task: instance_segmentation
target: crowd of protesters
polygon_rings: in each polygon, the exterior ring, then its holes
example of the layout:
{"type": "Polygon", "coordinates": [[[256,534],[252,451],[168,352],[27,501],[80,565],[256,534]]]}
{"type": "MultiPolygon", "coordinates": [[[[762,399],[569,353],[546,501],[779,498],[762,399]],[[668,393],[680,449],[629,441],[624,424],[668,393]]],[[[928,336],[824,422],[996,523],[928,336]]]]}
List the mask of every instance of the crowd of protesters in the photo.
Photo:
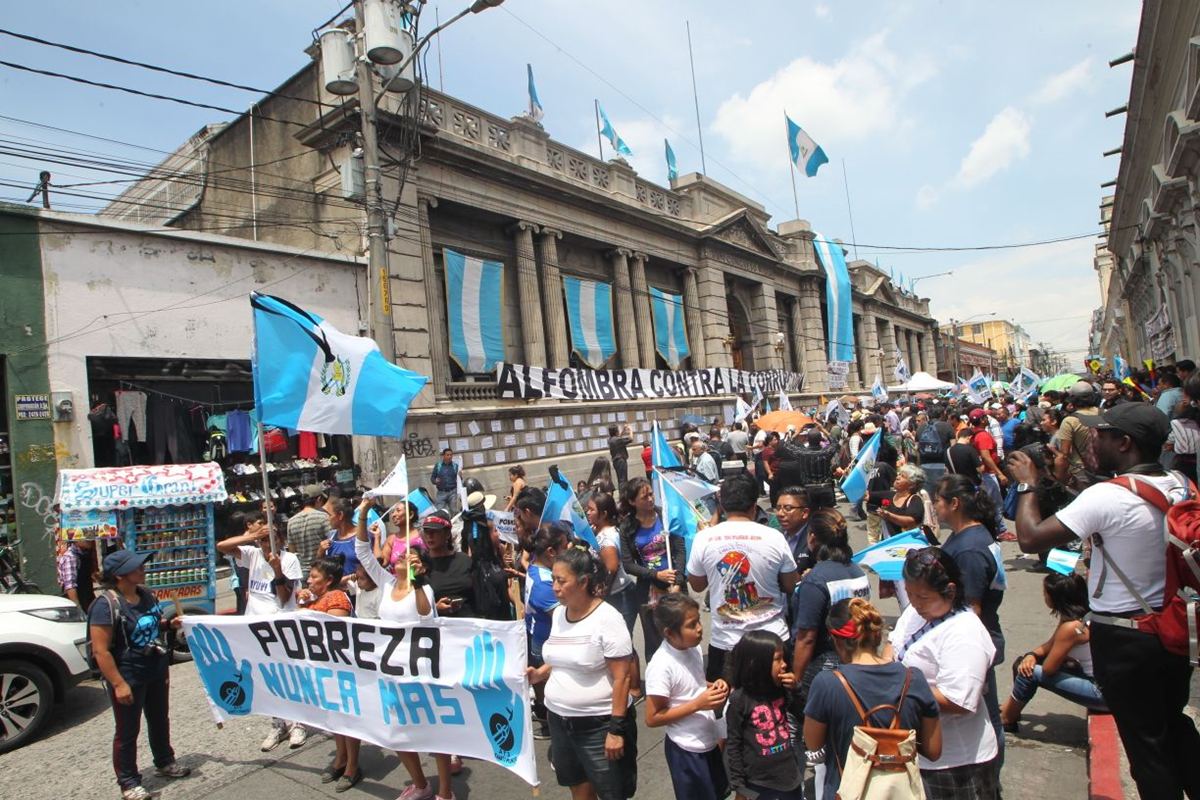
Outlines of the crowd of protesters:
{"type": "MultiPolygon", "coordinates": [[[[502,542],[489,512],[498,500],[444,456],[430,477],[438,500],[423,517],[406,501],[388,511],[367,498],[340,497],[321,486],[304,487],[300,509],[278,529],[280,550],[272,552],[263,515],[243,514],[218,548],[244,570],[245,614],[301,609],[403,622],[450,616],[525,621],[535,739],[549,739],[554,779],[577,799],[624,800],[638,791],[638,724],[666,729],[664,757],[678,800],[802,798],[810,771],[819,797],[856,797],[871,780],[894,782],[894,797],[999,798],[1006,732],[1018,732],[1022,713],[1039,688],[1113,715],[1142,797],[1200,797],[1200,781],[1189,760],[1200,752],[1200,736],[1185,713],[1191,669],[1187,660],[1129,621],[1164,602],[1163,510],[1109,479],[1132,474],[1174,504],[1194,493],[1200,432],[1200,377],[1183,361],[1125,381],[1097,377],[1043,395],[906,398],[899,402],[833,404],[815,410],[813,423],[770,432],[749,419],[680,431],[676,453],[697,477],[713,483],[720,505],[693,535],[664,515],[648,443],[642,451],[647,476],[629,475],[628,448],[637,445],[629,429],[609,429],[610,460],[601,458],[578,492],[598,548],[589,545],[566,523],[542,520],[547,494],[520,464],[510,469],[511,492],[499,508],[513,511],[519,545],[502,542]],[[1007,662],[1001,608],[1007,587],[998,543],[1015,541],[1027,553],[1070,547],[1083,555],[1075,573],[1046,575],[1043,595],[1057,622],[1045,643],[1012,661],[1012,696],[999,698],[994,671],[1007,662]],[[909,550],[900,581],[881,582],[875,599],[866,573],[852,562],[847,520],[865,520],[871,543],[917,529],[931,546],[909,550]],[[863,755],[865,725],[905,731],[885,768],[863,755]],[[861,501],[847,504],[838,484],[872,443],[875,448],[861,501]],[[467,491],[463,510],[453,515],[450,476],[467,491]],[[892,597],[900,617],[890,632],[882,618],[892,597]],[[703,650],[703,609],[710,611],[707,649],[703,650]],[[1108,563],[1120,564],[1120,578],[1105,575],[1108,563]]],[[[147,798],[135,761],[138,719],[145,714],[158,775],[181,778],[166,728],[166,658],[141,641],[153,596],[141,585],[143,557],[119,550],[103,560],[104,600],[91,606],[92,641],[118,717],[114,759],[124,798],[147,798]]],[[[453,800],[452,779],[463,767],[456,754],[433,754],[437,779],[425,776],[418,753],[398,753],[409,779],[398,800],[453,800]]],[[[338,734],[333,758],[319,779],[345,792],[363,780],[358,740],[338,734]]],[[[261,749],[303,745],[309,733],[298,723],[273,719],[261,749]]],[[[64,588],[79,595],[77,562],[60,569],[64,588]]]]}

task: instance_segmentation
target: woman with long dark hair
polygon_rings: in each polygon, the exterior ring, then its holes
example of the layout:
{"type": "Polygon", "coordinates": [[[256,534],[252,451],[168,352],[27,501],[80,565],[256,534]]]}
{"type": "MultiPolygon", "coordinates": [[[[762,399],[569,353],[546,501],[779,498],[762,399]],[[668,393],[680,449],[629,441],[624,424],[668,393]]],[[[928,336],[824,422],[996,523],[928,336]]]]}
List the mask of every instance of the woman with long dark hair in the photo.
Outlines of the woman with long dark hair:
{"type": "Polygon", "coordinates": [[[596,537],[600,555],[610,576],[610,582],[605,599],[620,612],[631,635],[638,616],[639,606],[635,582],[624,570],[621,563],[620,535],[616,527],[618,519],[617,504],[611,495],[598,492],[588,496],[585,506],[586,518],[596,537]]]}
{"type": "Polygon", "coordinates": [[[500,621],[514,620],[514,611],[509,592],[509,579],[498,534],[488,517],[488,501],[494,502],[496,497],[485,495],[481,492],[472,492],[467,498],[467,508],[461,513],[463,546],[470,556],[476,615],[482,618],[500,621]]]}
{"type": "Polygon", "coordinates": [[[373,551],[375,556],[390,572],[394,572],[397,566],[407,564],[407,551],[410,543],[414,546],[424,548],[425,546],[420,534],[417,509],[413,503],[404,500],[396,504],[390,514],[390,520],[397,530],[385,537],[377,537],[373,551]]]}
{"type": "Polygon", "coordinates": [[[617,489],[613,479],[613,472],[608,458],[601,456],[596,458],[586,483],[589,491],[612,495],[617,489]]]}
{"type": "Polygon", "coordinates": [[[668,530],[656,505],[652,485],[644,478],[631,478],[622,487],[619,515],[620,549],[621,563],[626,573],[636,580],[637,601],[640,609],[644,607],[642,618],[647,661],[651,658],[661,644],[662,639],[651,619],[652,609],[658,598],[666,593],[681,591],[685,579],[686,549],[684,539],[668,530]]]}

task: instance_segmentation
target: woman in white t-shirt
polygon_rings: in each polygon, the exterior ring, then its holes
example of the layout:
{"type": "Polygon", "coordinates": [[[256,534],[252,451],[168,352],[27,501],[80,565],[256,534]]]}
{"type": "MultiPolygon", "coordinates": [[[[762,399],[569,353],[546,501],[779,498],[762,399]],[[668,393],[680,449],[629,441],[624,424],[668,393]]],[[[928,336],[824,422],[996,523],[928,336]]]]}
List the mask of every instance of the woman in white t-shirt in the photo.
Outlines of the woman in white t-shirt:
{"type": "MultiPolygon", "coordinates": [[[[217,551],[233,558],[235,565],[245,568],[248,574],[246,616],[295,611],[297,607],[295,593],[304,576],[298,557],[287,550],[286,537],[287,526],[281,526],[276,537],[277,552],[272,552],[269,533],[264,512],[252,511],[243,515],[246,527],[246,534],[229,538],[217,543],[217,551]]],[[[259,747],[264,753],[273,750],[286,739],[292,749],[301,747],[307,741],[307,730],[302,724],[273,717],[271,728],[259,747]]]]}
{"type": "MultiPolygon", "coordinates": [[[[372,499],[364,498],[359,508],[355,548],[360,567],[378,587],[380,595],[377,615],[380,620],[398,623],[425,622],[437,617],[433,590],[427,582],[428,556],[423,547],[417,547],[415,541],[407,553],[407,563],[397,563],[396,575],[387,571],[373,552],[367,529],[368,510],[372,503],[372,499]]],[[[431,800],[434,796],[434,787],[425,776],[418,753],[398,751],[398,755],[412,782],[401,794],[397,800],[431,800]]],[[[438,798],[453,799],[451,784],[451,759],[449,754],[434,754],[438,773],[438,798]]]]}
{"type": "Polygon", "coordinates": [[[889,640],[895,659],[920,671],[925,676],[942,715],[942,750],[940,758],[919,763],[928,800],[999,800],[998,750],[996,734],[983,703],[984,689],[996,648],[982,622],[963,602],[960,573],[955,561],[938,547],[908,551],[903,576],[911,605],[901,615],[889,640]]]}
{"type": "Polygon", "coordinates": [[[626,573],[621,563],[619,533],[616,527],[618,515],[616,502],[611,495],[598,492],[588,496],[585,508],[586,517],[595,534],[601,558],[608,573],[610,581],[607,592],[606,600],[619,611],[631,636],[639,614],[639,602],[634,579],[626,573]]]}
{"type": "Polygon", "coordinates": [[[543,646],[544,666],[528,669],[531,683],[546,681],[545,700],[548,711],[555,774],[560,785],[570,787],[573,799],[626,800],[636,792],[636,762],[637,726],[630,702],[630,665],[633,644],[618,611],[601,599],[608,580],[603,562],[589,550],[574,547],[559,555],[552,566],[553,590],[561,605],[553,610],[551,634],[543,646]]]}

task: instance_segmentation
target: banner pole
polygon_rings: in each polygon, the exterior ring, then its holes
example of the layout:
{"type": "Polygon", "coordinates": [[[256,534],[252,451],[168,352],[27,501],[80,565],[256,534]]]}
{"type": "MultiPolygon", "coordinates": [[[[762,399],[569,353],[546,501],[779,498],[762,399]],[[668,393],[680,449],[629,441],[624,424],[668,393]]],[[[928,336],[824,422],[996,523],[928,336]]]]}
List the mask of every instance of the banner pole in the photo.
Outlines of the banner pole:
{"type": "Polygon", "coordinates": [[[262,475],[265,499],[264,503],[269,535],[271,554],[276,553],[276,539],[274,527],[273,501],[270,493],[265,444],[264,428],[261,419],[256,420],[259,443],[260,467],[262,475]]]}

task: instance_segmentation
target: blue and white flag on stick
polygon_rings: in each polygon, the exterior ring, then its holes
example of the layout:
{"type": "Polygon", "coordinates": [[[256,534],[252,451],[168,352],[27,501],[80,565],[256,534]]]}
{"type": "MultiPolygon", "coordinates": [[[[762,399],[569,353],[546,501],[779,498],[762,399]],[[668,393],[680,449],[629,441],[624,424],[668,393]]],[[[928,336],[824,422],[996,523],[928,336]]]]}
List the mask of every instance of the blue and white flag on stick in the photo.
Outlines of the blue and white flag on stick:
{"type": "Polygon", "coordinates": [[[789,149],[793,164],[808,177],[814,177],[821,165],[828,163],[828,159],[822,148],[799,126],[790,119],[785,112],[789,149]]]}
{"type": "Polygon", "coordinates": [[[860,450],[856,459],[841,484],[841,489],[851,503],[856,503],[865,496],[869,478],[874,468],[881,442],[882,430],[876,432],[860,450]]]}
{"type": "Polygon", "coordinates": [[[410,503],[415,507],[418,519],[422,518],[435,510],[435,506],[424,487],[419,487],[409,492],[406,499],[410,503]]]}
{"type": "Polygon", "coordinates": [[[716,512],[718,503],[717,498],[719,487],[678,467],[660,467],[657,472],[663,483],[672,491],[679,494],[689,504],[689,509],[696,517],[707,522],[716,512]]]}
{"type": "Polygon", "coordinates": [[[529,106],[528,116],[535,122],[540,122],[544,115],[544,111],[538,97],[531,65],[527,63],[528,84],[529,106]]]}
{"type": "Polygon", "coordinates": [[[1026,367],[1022,366],[1012,384],[1012,392],[1015,397],[1019,399],[1023,399],[1028,397],[1035,391],[1041,379],[1036,373],[1026,367]]]}
{"type": "Polygon", "coordinates": [[[546,502],[540,522],[562,521],[571,526],[576,537],[586,542],[599,553],[599,546],[591,527],[588,523],[584,512],[566,477],[555,467],[550,467],[551,482],[546,495],[546,502]]]}
{"type": "Polygon", "coordinates": [[[1056,548],[1049,551],[1047,558],[1046,567],[1061,574],[1068,575],[1074,574],[1081,554],[1076,552],[1056,548]]]}
{"type": "Polygon", "coordinates": [[[888,399],[888,394],[880,376],[876,375],[871,388],[871,392],[872,396],[877,403],[885,403],[888,399]]]}
{"type": "Polygon", "coordinates": [[[852,287],[841,244],[814,232],[814,249],[826,275],[827,312],[829,361],[854,361],[854,338],[852,304],[852,287]]]}
{"type": "Polygon", "coordinates": [[[897,348],[896,355],[897,362],[894,371],[894,376],[899,384],[907,384],[910,378],[909,368],[899,348],[897,348]]]}
{"type": "Polygon", "coordinates": [[[650,296],[654,325],[656,350],[664,359],[672,370],[678,369],[684,358],[689,357],[690,351],[685,325],[683,299],[681,295],[670,294],[651,287],[650,296]]]}
{"type": "Polygon", "coordinates": [[[600,369],[616,352],[611,284],[564,276],[563,281],[573,350],[586,365],[594,369],[600,369]]]}
{"type": "Polygon", "coordinates": [[[598,111],[602,122],[602,126],[600,131],[601,135],[608,139],[613,150],[620,155],[627,156],[632,156],[633,152],[619,136],[608,119],[602,106],[598,105],[598,111]]]}
{"type": "MultiPolygon", "coordinates": [[[[682,537],[685,542],[685,550],[689,555],[692,543],[698,530],[696,514],[688,501],[677,491],[663,483],[662,470],[678,469],[683,466],[677,454],[669,445],[659,426],[655,419],[652,424],[651,446],[652,452],[652,464],[655,468],[654,481],[655,494],[662,511],[664,528],[671,534],[682,537]]],[[[667,554],[669,568],[673,568],[670,564],[670,549],[668,541],[667,554]]]]}
{"type": "Polygon", "coordinates": [[[503,335],[503,264],[466,256],[448,248],[443,250],[446,283],[447,313],[450,338],[450,354],[464,372],[470,374],[488,373],[505,358],[503,335]]]}
{"type": "Polygon", "coordinates": [[[981,404],[987,401],[991,395],[991,385],[987,377],[982,374],[978,368],[976,368],[971,378],[967,383],[967,390],[968,398],[974,403],[981,404]]]}
{"type": "Polygon", "coordinates": [[[1123,381],[1131,376],[1131,371],[1127,361],[1122,358],[1119,352],[1114,355],[1113,362],[1113,367],[1114,377],[1119,381],[1123,381]]]}
{"type": "Polygon", "coordinates": [[[903,579],[903,568],[907,554],[911,550],[918,550],[929,546],[928,541],[920,530],[911,530],[892,536],[866,548],[853,555],[851,561],[861,567],[868,568],[875,572],[880,580],[894,581],[903,579]]]}
{"type": "Polygon", "coordinates": [[[321,433],[402,437],[408,408],[428,378],[386,361],[374,340],[343,334],[323,319],[280,298],[252,292],[254,331],[252,370],[256,407],[262,424],[321,433]]]}
{"type": "Polygon", "coordinates": [[[364,497],[394,496],[403,498],[407,498],[410,492],[407,470],[406,456],[402,454],[397,463],[385,478],[374,488],[363,493],[364,497]]]}
{"type": "Polygon", "coordinates": [[[668,171],[668,180],[673,181],[677,179],[678,175],[675,155],[670,145],[668,140],[664,138],[665,155],[668,171]]]}
{"type": "Polygon", "coordinates": [[[783,390],[780,390],[778,397],[778,409],[782,411],[790,411],[794,410],[789,397],[783,390]]]}

